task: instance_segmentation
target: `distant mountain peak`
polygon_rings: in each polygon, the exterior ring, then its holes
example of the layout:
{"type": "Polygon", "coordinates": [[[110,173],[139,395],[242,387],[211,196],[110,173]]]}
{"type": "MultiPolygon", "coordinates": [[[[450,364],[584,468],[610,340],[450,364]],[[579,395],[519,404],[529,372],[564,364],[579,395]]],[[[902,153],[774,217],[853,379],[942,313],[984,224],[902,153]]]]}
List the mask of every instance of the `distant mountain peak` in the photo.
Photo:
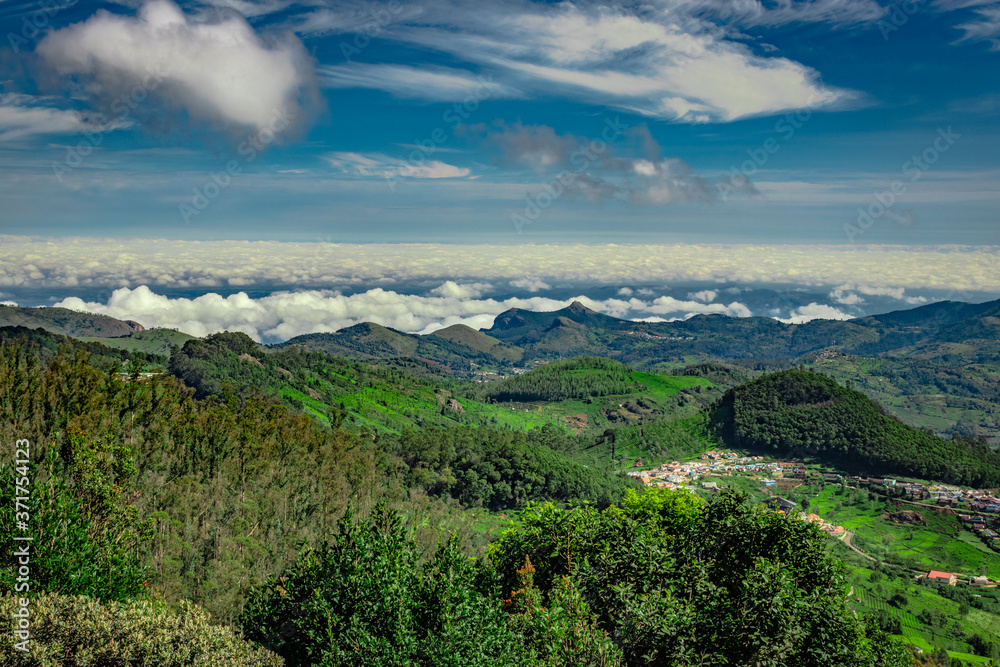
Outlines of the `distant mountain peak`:
{"type": "Polygon", "coordinates": [[[589,308],[579,301],[575,299],[566,309],[575,312],[590,314],[597,314],[597,311],[589,308]]]}

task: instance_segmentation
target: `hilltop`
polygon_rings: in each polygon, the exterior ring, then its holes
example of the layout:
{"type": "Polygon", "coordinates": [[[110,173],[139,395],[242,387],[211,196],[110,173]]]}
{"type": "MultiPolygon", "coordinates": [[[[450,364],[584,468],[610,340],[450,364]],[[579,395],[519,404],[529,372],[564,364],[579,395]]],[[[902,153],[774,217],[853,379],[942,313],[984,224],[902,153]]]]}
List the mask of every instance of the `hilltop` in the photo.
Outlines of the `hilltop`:
{"type": "Polygon", "coordinates": [[[713,417],[726,441],[736,447],[798,457],[811,456],[846,468],[874,474],[906,474],[921,478],[978,486],[1000,485],[1000,454],[981,443],[943,439],[900,422],[862,393],[838,384],[834,379],[818,373],[799,370],[790,370],[766,375],[727,391],[716,408],[713,417]]]}
{"type": "Polygon", "coordinates": [[[427,335],[408,334],[374,323],[360,323],[332,333],[319,333],[302,335],[273,346],[277,349],[296,348],[359,359],[389,359],[406,357],[419,359],[436,363],[449,372],[470,369],[470,363],[497,365],[519,361],[523,355],[523,350],[463,325],[455,325],[427,335]]]}
{"type": "Polygon", "coordinates": [[[14,306],[0,305],[0,327],[20,326],[32,329],[40,328],[53,333],[68,336],[91,336],[110,337],[123,336],[143,331],[143,325],[130,320],[122,321],[109,316],[80,312],[64,308],[25,308],[14,306]]]}

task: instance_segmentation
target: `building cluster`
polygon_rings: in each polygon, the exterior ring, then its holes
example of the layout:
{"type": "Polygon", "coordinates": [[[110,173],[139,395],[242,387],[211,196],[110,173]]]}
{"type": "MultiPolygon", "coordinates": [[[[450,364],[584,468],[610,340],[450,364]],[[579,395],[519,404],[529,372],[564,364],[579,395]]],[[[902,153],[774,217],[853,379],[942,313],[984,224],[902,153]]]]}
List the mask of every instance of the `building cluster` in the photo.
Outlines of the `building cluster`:
{"type": "MultiPolygon", "coordinates": [[[[959,582],[959,575],[945,572],[931,570],[928,574],[924,575],[924,578],[931,582],[945,585],[954,586],[959,582]]],[[[967,583],[974,588],[996,588],[997,582],[989,580],[986,576],[981,575],[979,576],[970,576],[967,583]]]]}
{"type": "Polygon", "coordinates": [[[859,477],[854,479],[864,482],[893,486],[904,491],[904,496],[918,501],[933,500],[938,506],[947,507],[955,507],[968,505],[970,510],[991,514],[1000,514],[1000,497],[984,490],[976,489],[962,489],[955,486],[940,484],[928,484],[897,482],[895,480],[859,477]]]}
{"type": "Polygon", "coordinates": [[[648,470],[631,471],[627,474],[640,480],[644,485],[673,488],[695,480],[704,475],[724,476],[734,474],[753,474],[767,477],[761,481],[768,487],[776,483],[773,478],[788,477],[804,478],[806,473],[802,463],[778,461],[765,462],[763,456],[744,456],[731,452],[713,450],[702,454],[698,460],[686,462],[673,461],[648,470]]]}
{"type": "Polygon", "coordinates": [[[795,502],[782,497],[774,497],[767,500],[767,505],[779,513],[784,514],[796,514],[806,521],[818,525],[820,529],[827,533],[832,537],[839,539],[843,539],[846,535],[846,529],[842,526],[836,525],[826,520],[814,513],[808,513],[798,510],[798,506],[795,502]]]}

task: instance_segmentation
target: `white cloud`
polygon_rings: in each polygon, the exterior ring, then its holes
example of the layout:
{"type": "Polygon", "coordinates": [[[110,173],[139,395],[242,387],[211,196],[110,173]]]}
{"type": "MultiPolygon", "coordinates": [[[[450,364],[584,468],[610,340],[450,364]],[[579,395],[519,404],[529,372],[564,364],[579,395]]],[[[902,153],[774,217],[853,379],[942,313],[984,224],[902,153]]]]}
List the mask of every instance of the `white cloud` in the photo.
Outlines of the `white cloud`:
{"type": "Polygon", "coordinates": [[[186,15],[171,0],[150,0],[135,17],[116,15],[101,9],[88,20],[50,33],[38,46],[37,51],[55,72],[85,81],[84,90],[94,98],[105,101],[139,85],[166,105],[179,104],[188,114],[224,124],[264,129],[283,116],[298,116],[299,103],[314,91],[312,66],[301,42],[291,34],[265,41],[242,16],[232,13],[212,21],[186,15]]]}
{"type": "Polygon", "coordinates": [[[627,287],[623,287],[618,290],[617,295],[620,296],[630,297],[634,294],[634,290],[627,287]]]}
{"type": "MultiPolygon", "coordinates": [[[[284,340],[306,333],[333,331],[362,322],[375,322],[401,331],[426,333],[459,323],[477,328],[489,328],[498,314],[512,308],[543,312],[558,310],[578,300],[590,308],[619,318],[654,317],[651,313],[673,312],[664,306],[670,297],[662,297],[651,304],[634,298],[627,302],[615,299],[595,300],[582,295],[564,301],[542,297],[510,298],[501,301],[464,295],[459,285],[445,283],[434,296],[409,295],[379,288],[349,295],[327,290],[275,292],[268,296],[254,299],[242,292],[225,297],[213,292],[194,298],[171,298],[156,293],[146,286],[116,289],[105,303],[84,301],[77,297],[66,298],[54,306],[137,321],[147,327],[170,327],[201,337],[217,331],[243,331],[258,341],[269,342],[284,340]]],[[[739,303],[715,311],[747,317],[750,313],[739,303]]],[[[694,309],[685,313],[686,318],[701,311],[697,303],[694,309]]],[[[643,321],[663,321],[658,318],[643,321]]]]}
{"type": "Polygon", "coordinates": [[[829,297],[839,304],[846,305],[858,305],[866,302],[862,297],[855,293],[847,292],[844,289],[838,288],[830,292],[829,297]]]}
{"type": "Polygon", "coordinates": [[[929,300],[925,297],[906,296],[904,287],[894,287],[863,284],[845,283],[832,290],[829,295],[835,302],[847,305],[856,305],[866,302],[859,294],[870,296],[881,296],[903,301],[909,304],[923,304],[929,300]]]}
{"type": "MultiPolygon", "coordinates": [[[[561,95],[662,119],[696,123],[723,121],[811,106],[819,107],[846,103],[855,97],[851,92],[824,86],[814,70],[790,59],[757,55],[740,40],[732,12],[723,12],[724,3],[663,2],[661,7],[643,6],[641,10],[595,3],[462,3],[429,0],[416,11],[400,12],[379,26],[377,37],[450,54],[453,58],[493,70],[504,85],[541,96],[561,95]]],[[[782,12],[765,10],[755,2],[745,3],[738,16],[744,25],[777,24],[798,21],[837,21],[840,14],[850,23],[875,17],[881,11],[872,0],[818,0],[807,3],[778,3],[789,6],[782,12]]],[[[358,12],[347,2],[330,2],[299,23],[299,31],[356,30],[358,12]]],[[[398,94],[413,94],[411,87],[400,88],[399,76],[389,76],[380,86],[398,94]]]]}
{"type": "Polygon", "coordinates": [[[765,4],[757,0],[734,2],[730,0],[702,0],[691,4],[703,10],[706,14],[745,26],[777,26],[792,23],[825,23],[842,26],[849,26],[873,23],[886,14],[888,10],[873,0],[811,0],[803,2],[778,2],[765,4]]]}
{"type": "Polygon", "coordinates": [[[995,4],[975,9],[978,19],[955,26],[966,34],[958,41],[985,41],[989,42],[993,51],[1000,51],[1000,4],[995,4]]]}
{"type": "Polygon", "coordinates": [[[478,298],[485,292],[492,290],[493,286],[488,283],[466,283],[460,284],[450,280],[431,290],[430,293],[438,296],[450,298],[478,298]]]}
{"type": "Polygon", "coordinates": [[[261,16],[280,11],[287,8],[292,4],[292,0],[200,0],[202,3],[216,7],[220,9],[229,9],[234,10],[247,17],[252,17],[261,16]]]}
{"type": "MultiPolygon", "coordinates": [[[[80,111],[55,108],[47,104],[48,99],[18,94],[0,94],[0,142],[8,143],[31,137],[43,135],[75,134],[99,129],[99,124],[86,118],[80,111]]],[[[121,127],[121,124],[115,124],[111,129],[121,127]]]]}
{"type": "Polygon", "coordinates": [[[521,93],[507,86],[493,82],[490,77],[476,75],[469,71],[427,66],[417,67],[389,64],[372,64],[352,62],[346,64],[320,67],[318,71],[324,86],[331,88],[365,88],[383,90],[404,98],[414,98],[438,101],[462,101],[470,97],[476,100],[522,97],[521,93]]]}
{"type": "Polygon", "coordinates": [[[696,301],[710,302],[714,301],[718,295],[717,291],[709,290],[704,290],[688,294],[688,298],[698,300],[696,301]]]}
{"type": "MultiPolygon", "coordinates": [[[[525,291],[550,289],[552,284],[582,282],[607,285],[638,284],[659,285],[683,283],[788,284],[843,289],[865,294],[875,289],[905,297],[911,290],[1000,293],[1000,248],[989,246],[909,246],[566,244],[503,245],[310,243],[136,239],[127,240],[81,238],[37,239],[0,235],[0,290],[25,287],[162,285],[179,288],[221,286],[225,284],[310,287],[390,285],[412,280],[465,283],[507,283],[525,291]]],[[[650,297],[639,289],[635,295],[650,297]]]]}
{"type": "Polygon", "coordinates": [[[751,317],[751,311],[743,303],[733,302],[728,305],[717,303],[706,304],[695,301],[681,301],[669,296],[662,296],[652,301],[648,310],[653,313],[660,314],[667,314],[681,312],[687,313],[689,317],[694,314],[723,314],[738,317],[751,317]]]}
{"type": "Polygon", "coordinates": [[[774,318],[787,324],[801,324],[816,319],[839,320],[847,320],[852,319],[852,316],[826,304],[821,304],[814,302],[800,307],[791,312],[789,318],[774,318]]]}
{"type": "Polygon", "coordinates": [[[456,178],[468,176],[471,171],[467,168],[462,168],[436,160],[425,160],[418,162],[411,162],[376,153],[332,152],[322,156],[332,167],[342,173],[362,177],[377,177],[389,179],[400,177],[423,179],[456,178]]]}
{"type": "Polygon", "coordinates": [[[551,289],[551,286],[538,278],[521,278],[523,279],[512,280],[508,283],[512,286],[523,289],[533,293],[539,291],[551,289]]]}

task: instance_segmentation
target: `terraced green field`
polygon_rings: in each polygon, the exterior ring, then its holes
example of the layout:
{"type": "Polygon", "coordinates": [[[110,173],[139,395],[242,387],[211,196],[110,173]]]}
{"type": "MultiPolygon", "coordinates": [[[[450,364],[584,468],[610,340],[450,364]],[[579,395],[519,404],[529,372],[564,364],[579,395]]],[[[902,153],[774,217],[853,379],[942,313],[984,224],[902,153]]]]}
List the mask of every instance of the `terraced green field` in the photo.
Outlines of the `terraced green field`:
{"type": "Polygon", "coordinates": [[[807,485],[797,488],[790,498],[810,497],[812,510],[824,518],[855,532],[855,545],[874,556],[893,559],[913,569],[926,571],[934,569],[967,575],[978,574],[984,566],[992,579],[1000,578],[1000,555],[992,551],[970,532],[964,529],[956,516],[908,505],[892,506],[880,498],[859,504],[851,504],[857,492],[850,491],[838,496],[839,485],[826,485],[821,490],[807,485]],[[924,525],[900,524],[887,519],[882,515],[904,509],[914,510],[923,517],[924,525]]]}

